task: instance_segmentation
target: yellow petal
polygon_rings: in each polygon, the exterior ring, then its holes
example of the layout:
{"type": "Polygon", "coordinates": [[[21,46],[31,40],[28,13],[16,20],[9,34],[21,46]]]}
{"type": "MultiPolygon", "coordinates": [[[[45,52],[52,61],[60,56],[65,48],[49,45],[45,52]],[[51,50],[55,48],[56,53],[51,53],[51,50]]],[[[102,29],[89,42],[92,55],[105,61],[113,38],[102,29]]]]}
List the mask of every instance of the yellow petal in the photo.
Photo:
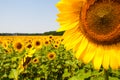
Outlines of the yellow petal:
{"type": "Polygon", "coordinates": [[[76,45],[77,44],[82,40],[83,36],[80,32],[81,31],[77,32],[76,31],[73,33],[74,35],[70,34],[69,36],[71,36],[67,41],[66,39],[65,46],[67,50],[74,48],[76,45]],[[76,34],[74,34],[74,33],[75,33],[76,34]]]}
{"type": "Polygon", "coordinates": [[[77,26],[80,26],[81,25],[80,21],[81,23],[80,19],[79,15],[80,17],[80,12],[83,5],[86,1],[87,0],[74,0],[76,1],[72,0],[68,0],[70,1],[65,0],[63,1],[64,0],[61,1],[56,5],[60,12],[58,15],[58,19],[57,20],[60,24],[61,27],[56,31],[62,31],[71,29],[77,26]]]}
{"type": "Polygon", "coordinates": [[[67,49],[68,50],[74,48],[76,45],[77,44],[81,41],[83,37],[81,35],[79,38],[75,40],[72,40],[68,43],[70,44],[65,44],[65,45],[67,49]],[[71,42],[72,41],[74,42],[71,42]]]}
{"type": "Polygon", "coordinates": [[[116,54],[118,54],[113,51],[115,50],[111,50],[109,54],[110,54],[110,67],[115,70],[118,69],[118,59],[116,54]]]}
{"type": "Polygon", "coordinates": [[[65,43],[69,42],[72,36],[76,35],[76,28],[72,28],[72,29],[65,31],[62,37],[64,39],[63,43],[65,43]]]}
{"type": "Polygon", "coordinates": [[[88,41],[84,36],[80,43],[78,49],[78,50],[75,55],[77,59],[80,59],[78,60],[82,59],[80,57],[82,53],[86,50],[88,43],[88,41]]]}
{"type": "Polygon", "coordinates": [[[119,44],[115,44],[115,45],[111,47],[114,47],[114,51],[116,52],[113,53],[116,53],[116,57],[118,61],[118,66],[120,69],[120,42],[119,44]]]}
{"type": "Polygon", "coordinates": [[[63,35],[62,38],[64,39],[62,43],[65,44],[68,42],[69,39],[70,41],[71,35],[66,35],[67,30],[63,35]],[[67,36],[64,36],[65,35],[67,36]]]}
{"type": "Polygon", "coordinates": [[[93,65],[95,69],[99,70],[101,66],[103,58],[103,54],[104,56],[103,52],[102,47],[98,46],[100,47],[97,47],[95,51],[96,51],[95,55],[93,59],[93,65]]]}
{"type": "Polygon", "coordinates": [[[63,31],[71,29],[74,27],[77,27],[79,23],[78,20],[77,22],[71,23],[67,23],[63,25],[61,25],[61,27],[56,31],[60,32],[58,31],[63,31]]]}
{"type": "Polygon", "coordinates": [[[96,46],[91,43],[90,44],[89,42],[88,47],[85,52],[82,56],[82,59],[85,64],[89,63],[93,58],[95,54],[96,50],[95,52],[96,46]]]}
{"type": "Polygon", "coordinates": [[[73,11],[80,10],[80,6],[81,7],[85,4],[86,0],[70,0],[72,1],[68,0],[69,1],[65,0],[63,2],[63,0],[59,2],[56,4],[56,6],[59,10],[60,11],[64,11],[62,12],[67,11],[73,11]]]}
{"type": "Polygon", "coordinates": [[[119,69],[120,67],[120,51],[115,54],[117,54],[118,64],[119,69]]]}
{"type": "Polygon", "coordinates": [[[108,52],[104,51],[103,54],[104,52],[103,60],[102,64],[104,69],[107,69],[105,70],[109,69],[109,65],[110,55],[108,50],[108,52]]]}

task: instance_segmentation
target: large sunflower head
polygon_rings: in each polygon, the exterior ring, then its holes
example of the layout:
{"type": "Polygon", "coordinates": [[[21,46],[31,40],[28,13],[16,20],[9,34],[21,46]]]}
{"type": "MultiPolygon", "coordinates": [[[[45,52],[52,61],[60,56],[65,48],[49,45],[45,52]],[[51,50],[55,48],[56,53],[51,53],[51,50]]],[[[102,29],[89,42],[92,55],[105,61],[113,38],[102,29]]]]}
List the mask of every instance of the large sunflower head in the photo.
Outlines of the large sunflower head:
{"type": "Polygon", "coordinates": [[[110,67],[113,69],[118,69],[120,66],[120,58],[119,60],[120,54],[120,50],[118,49],[120,46],[120,0],[60,0],[60,2],[58,2],[57,7],[59,10],[59,12],[57,21],[59,22],[61,27],[58,31],[65,31],[64,35],[63,36],[64,41],[63,42],[66,48],[68,49],[72,49],[75,51],[75,55],[77,59],[81,60],[85,63],[87,63],[92,62],[94,66],[95,69],[99,69],[101,66],[102,64],[103,68],[107,69],[110,67]]]}

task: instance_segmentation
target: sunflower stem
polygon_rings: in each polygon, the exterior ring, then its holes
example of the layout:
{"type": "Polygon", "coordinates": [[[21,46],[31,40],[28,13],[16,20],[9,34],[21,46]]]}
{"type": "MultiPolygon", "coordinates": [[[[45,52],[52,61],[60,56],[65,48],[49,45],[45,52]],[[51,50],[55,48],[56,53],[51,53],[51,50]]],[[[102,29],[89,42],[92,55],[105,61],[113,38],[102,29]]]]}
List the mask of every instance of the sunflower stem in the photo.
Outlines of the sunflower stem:
{"type": "Polygon", "coordinates": [[[105,80],[109,80],[109,75],[108,70],[105,70],[104,68],[104,74],[105,80]]]}

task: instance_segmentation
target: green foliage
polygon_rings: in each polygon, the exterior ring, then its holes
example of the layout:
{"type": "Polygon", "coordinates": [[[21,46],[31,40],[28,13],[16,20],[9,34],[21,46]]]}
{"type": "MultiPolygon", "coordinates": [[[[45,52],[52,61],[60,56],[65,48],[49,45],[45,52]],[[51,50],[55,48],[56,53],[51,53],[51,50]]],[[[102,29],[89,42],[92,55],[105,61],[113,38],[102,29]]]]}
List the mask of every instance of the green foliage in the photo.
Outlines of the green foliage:
{"type": "Polygon", "coordinates": [[[32,58],[32,60],[36,58],[36,59],[40,59],[38,61],[40,62],[36,63],[33,63],[33,61],[31,61],[23,73],[20,74],[20,78],[23,78],[24,75],[24,78],[29,79],[31,78],[33,80],[34,78],[38,78],[48,80],[61,80],[68,79],[73,76],[74,76],[74,75],[79,68],[79,64],[81,64],[81,62],[77,61],[73,56],[71,53],[73,52],[69,51],[66,51],[63,46],[64,45],[59,46],[59,48],[55,49],[57,48],[52,47],[52,45],[48,45],[50,46],[45,46],[41,49],[36,51],[32,58]],[[53,60],[49,60],[48,55],[50,52],[54,52],[56,55],[54,59],[53,60]]]}
{"type": "MultiPolygon", "coordinates": [[[[20,56],[23,54],[17,54],[19,53],[12,51],[14,52],[8,53],[6,49],[4,49],[1,45],[0,48],[0,80],[10,80],[8,79],[13,78],[17,79],[18,78],[17,75],[18,77],[16,69],[17,68],[19,63],[18,64],[19,60],[23,57],[20,56]]],[[[12,47],[8,48],[11,49],[11,48],[12,47]]]]}
{"type": "MultiPolygon", "coordinates": [[[[50,44],[51,45],[44,46],[40,49],[35,51],[35,53],[30,58],[30,62],[28,62],[24,68],[24,70],[18,69],[19,64],[21,64],[20,62],[27,54],[27,50],[22,51],[24,52],[19,53],[14,51],[8,54],[9,53],[6,53],[5,49],[0,46],[0,80],[35,80],[104,80],[104,71],[102,67],[98,72],[98,70],[94,70],[92,64],[84,64],[80,61],[77,60],[74,56],[72,50],[66,51],[63,45],[61,45],[57,48],[55,48],[50,44]],[[54,57],[53,59],[49,59],[48,56],[49,53],[54,53],[54,57]]],[[[108,70],[109,76],[109,80],[119,80],[120,78],[120,70],[114,71],[110,69],[108,70]]]]}

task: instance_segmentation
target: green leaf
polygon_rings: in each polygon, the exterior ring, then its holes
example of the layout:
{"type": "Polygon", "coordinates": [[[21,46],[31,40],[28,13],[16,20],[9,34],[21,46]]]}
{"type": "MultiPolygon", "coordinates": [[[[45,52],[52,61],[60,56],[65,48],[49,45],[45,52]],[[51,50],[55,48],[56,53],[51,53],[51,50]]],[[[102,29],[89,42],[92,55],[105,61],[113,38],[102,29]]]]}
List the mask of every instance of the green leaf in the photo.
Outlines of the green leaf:
{"type": "Polygon", "coordinates": [[[64,73],[62,76],[63,78],[68,77],[70,77],[71,74],[68,72],[68,69],[66,69],[65,68],[64,73]]]}
{"type": "MultiPolygon", "coordinates": [[[[86,73],[84,69],[80,69],[76,74],[76,76],[72,77],[73,78],[77,77],[76,78],[76,79],[81,80],[83,80],[91,76],[91,71],[89,69],[86,73]]],[[[71,78],[69,79],[73,80],[71,78]]]]}
{"type": "Polygon", "coordinates": [[[68,77],[70,77],[71,74],[69,73],[64,73],[62,76],[63,78],[68,77]]]}
{"type": "Polygon", "coordinates": [[[61,68],[61,65],[58,65],[57,67],[58,69],[61,68]]]}
{"type": "Polygon", "coordinates": [[[92,72],[92,76],[96,76],[103,75],[105,73],[102,71],[100,72],[96,70],[95,70],[93,71],[92,72]]]}
{"type": "Polygon", "coordinates": [[[12,78],[14,78],[12,79],[18,80],[18,71],[16,69],[12,69],[10,72],[9,76],[7,77],[12,78]]]}
{"type": "MultiPolygon", "coordinates": [[[[73,77],[68,80],[81,80],[75,76],[73,76],[73,77]]],[[[84,79],[83,78],[83,80],[84,80],[84,79]]]]}
{"type": "Polygon", "coordinates": [[[93,78],[92,76],[90,80],[105,80],[104,76],[94,76],[93,78]]]}
{"type": "Polygon", "coordinates": [[[19,58],[15,57],[12,57],[11,61],[12,59],[12,63],[13,62],[17,60],[19,58]]]}
{"type": "Polygon", "coordinates": [[[116,77],[109,77],[109,80],[120,80],[116,77]]]}
{"type": "Polygon", "coordinates": [[[6,72],[2,77],[7,77],[7,76],[6,72]]]}
{"type": "Polygon", "coordinates": [[[34,78],[34,80],[40,80],[40,77],[36,77],[38,78],[34,78]]]}

